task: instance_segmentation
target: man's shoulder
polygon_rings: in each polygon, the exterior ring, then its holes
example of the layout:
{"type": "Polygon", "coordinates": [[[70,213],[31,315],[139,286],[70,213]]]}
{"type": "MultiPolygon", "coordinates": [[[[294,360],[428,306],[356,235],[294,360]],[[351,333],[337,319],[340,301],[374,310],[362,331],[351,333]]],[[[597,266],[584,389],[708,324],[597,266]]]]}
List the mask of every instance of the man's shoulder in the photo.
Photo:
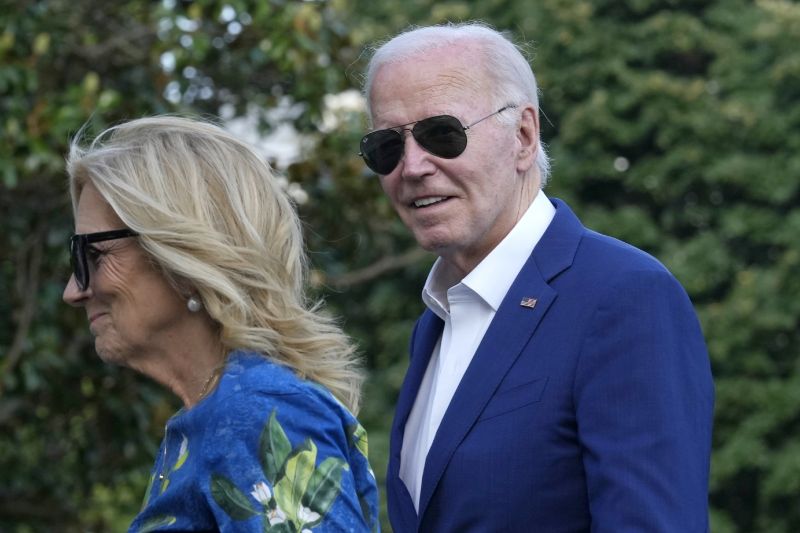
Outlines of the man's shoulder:
{"type": "Polygon", "coordinates": [[[646,251],[619,239],[586,228],[580,242],[576,256],[576,261],[591,261],[598,267],[606,266],[620,270],[646,270],[667,271],[666,267],[656,258],[646,251]]]}
{"type": "Polygon", "coordinates": [[[560,224],[558,231],[567,232],[574,241],[576,246],[573,266],[586,262],[598,269],[604,267],[620,269],[668,271],[663,264],[649,253],[633,245],[612,236],[607,235],[585,227],[578,217],[565,201],[555,198],[552,203],[559,209],[560,216],[554,220],[554,224],[560,224]]]}

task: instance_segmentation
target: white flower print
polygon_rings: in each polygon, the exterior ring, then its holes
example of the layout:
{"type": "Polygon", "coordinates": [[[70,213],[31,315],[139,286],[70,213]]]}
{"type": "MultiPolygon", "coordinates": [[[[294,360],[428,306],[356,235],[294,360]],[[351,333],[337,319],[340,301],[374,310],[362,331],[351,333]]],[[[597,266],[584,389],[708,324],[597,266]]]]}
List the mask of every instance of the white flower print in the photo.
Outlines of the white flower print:
{"type": "Polygon", "coordinates": [[[273,510],[269,511],[267,516],[271,526],[272,526],[286,522],[287,516],[280,507],[281,506],[276,506],[273,510]]]}
{"type": "MultiPolygon", "coordinates": [[[[235,481],[218,473],[211,473],[210,487],[213,498],[226,513],[236,520],[241,516],[258,517],[266,531],[276,529],[305,533],[313,533],[314,525],[323,523],[325,518],[337,509],[332,505],[343,490],[342,484],[344,473],[351,468],[346,459],[335,455],[318,457],[318,447],[310,437],[298,444],[292,443],[277,418],[277,409],[273,409],[262,431],[259,447],[264,460],[261,466],[264,474],[260,481],[244,484],[250,491],[239,489],[235,481]],[[300,503],[305,499],[306,505],[300,503]]],[[[366,437],[364,430],[357,423],[348,427],[354,445],[366,459],[366,437]]],[[[365,514],[364,519],[370,521],[370,517],[365,514]]]]}
{"type": "Polygon", "coordinates": [[[313,511],[306,507],[301,505],[297,512],[297,516],[299,520],[303,523],[307,523],[315,521],[320,518],[320,514],[313,511]]]}
{"type": "Polygon", "coordinates": [[[269,486],[264,482],[260,482],[253,485],[253,491],[251,491],[251,495],[260,503],[265,506],[268,505],[269,501],[271,500],[272,496],[269,486]]]}

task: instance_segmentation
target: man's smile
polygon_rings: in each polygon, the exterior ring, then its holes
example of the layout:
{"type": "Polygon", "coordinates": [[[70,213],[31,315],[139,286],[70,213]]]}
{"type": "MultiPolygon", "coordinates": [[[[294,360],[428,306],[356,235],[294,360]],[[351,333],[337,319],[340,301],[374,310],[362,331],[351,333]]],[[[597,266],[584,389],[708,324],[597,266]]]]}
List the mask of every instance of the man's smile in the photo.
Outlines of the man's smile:
{"type": "Polygon", "coordinates": [[[427,197],[423,197],[413,201],[411,205],[416,208],[423,208],[440,203],[449,199],[451,197],[443,196],[431,196],[427,197]]]}

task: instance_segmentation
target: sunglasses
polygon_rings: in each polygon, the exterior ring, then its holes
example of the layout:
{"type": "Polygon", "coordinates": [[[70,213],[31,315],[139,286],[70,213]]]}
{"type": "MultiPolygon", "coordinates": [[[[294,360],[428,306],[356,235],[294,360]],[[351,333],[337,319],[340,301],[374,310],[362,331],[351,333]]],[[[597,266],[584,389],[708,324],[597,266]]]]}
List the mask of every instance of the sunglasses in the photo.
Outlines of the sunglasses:
{"type": "Polygon", "coordinates": [[[76,234],[71,237],[69,242],[70,256],[72,268],[77,284],[81,291],[85,291],[88,288],[90,275],[89,262],[87,258],[87,249],[89,249],[89,245],[93,243],[130,237],[138,236],[138,233],[129,229],[122,229],[108,231],[84,234],[76,234]]]}
{"type": "Polygon", "coordinates": [[[465,151],[468,139],[466,131],[477,124],[508,109],[518,107],[514,105],[507,105],[465,127],[455,116],[441,115],[431,117],[386,129],[373,131],[364,136],[360,143],[360,155],[370,169],[379,174],[385,175],[394,170],[403,156],[405,137],[404,133],[412,123],[411,133],[417,143],[425,150],[435,156],[447,159],[456,158],[465,151]]]}

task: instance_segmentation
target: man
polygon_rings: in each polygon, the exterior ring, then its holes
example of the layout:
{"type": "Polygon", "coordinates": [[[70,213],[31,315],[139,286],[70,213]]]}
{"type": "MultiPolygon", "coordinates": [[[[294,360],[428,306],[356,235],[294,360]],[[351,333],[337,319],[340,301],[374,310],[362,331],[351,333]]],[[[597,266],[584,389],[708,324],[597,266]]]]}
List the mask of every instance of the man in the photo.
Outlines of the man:
{"type": "Polygon", "coordinates": [[[515,46],[502,35],[480,24],[423,27],[397,36],[376,51],[368,68],[365,90],[374,129],[360,143],[366,164],[379,174],[384,191],[421,246],[439,255],[422,292],[426,307],[412,334],[410,366],[400,393],[392,431],[387,490],[390,520],[396,532],[700,532],[708,530],[707,493],[713,402],[710,366],[698,322],[685,291],[658,261],[627,244],[585,229],[563,201],[549,200],[540,189],[548,177],[548,160],[539,138],[537,87],[530,66],[515,46]]]}

